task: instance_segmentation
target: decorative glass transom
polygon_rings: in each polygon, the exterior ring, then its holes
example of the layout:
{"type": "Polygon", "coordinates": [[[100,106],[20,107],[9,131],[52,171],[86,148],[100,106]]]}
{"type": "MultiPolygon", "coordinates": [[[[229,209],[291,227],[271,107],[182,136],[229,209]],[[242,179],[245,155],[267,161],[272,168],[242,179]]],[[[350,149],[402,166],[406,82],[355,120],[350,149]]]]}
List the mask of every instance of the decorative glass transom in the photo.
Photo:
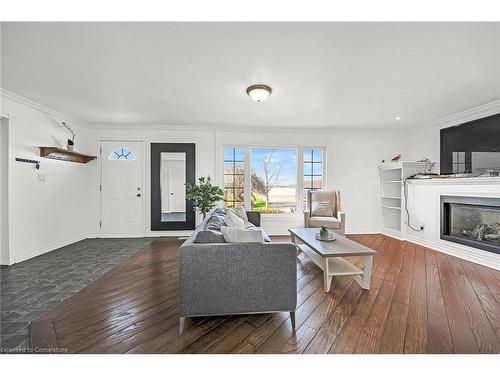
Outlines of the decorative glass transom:
{"type": "Polygon", "coordinates": [[[110,154],[109,159],[112,160],[130,160],[128,161],[136,160],[136,157],[134,153],[128,149],[123,147],[118,147],[120,148],[117,148],[110,154]]]}

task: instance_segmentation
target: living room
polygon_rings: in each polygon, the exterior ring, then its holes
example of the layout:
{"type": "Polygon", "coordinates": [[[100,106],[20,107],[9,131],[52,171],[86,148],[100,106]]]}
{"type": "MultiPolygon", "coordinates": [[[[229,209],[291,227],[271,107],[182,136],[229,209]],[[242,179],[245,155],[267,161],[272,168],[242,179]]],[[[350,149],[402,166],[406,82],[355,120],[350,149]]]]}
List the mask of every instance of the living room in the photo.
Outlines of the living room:
{"type": "Polygon", "coordinates": [[[499,354],[500,346],[500,23],[492,22],[14,22],[15,17],[1,23],[0,161],[1,183],[1,353],[226,354],[499,354]]]}

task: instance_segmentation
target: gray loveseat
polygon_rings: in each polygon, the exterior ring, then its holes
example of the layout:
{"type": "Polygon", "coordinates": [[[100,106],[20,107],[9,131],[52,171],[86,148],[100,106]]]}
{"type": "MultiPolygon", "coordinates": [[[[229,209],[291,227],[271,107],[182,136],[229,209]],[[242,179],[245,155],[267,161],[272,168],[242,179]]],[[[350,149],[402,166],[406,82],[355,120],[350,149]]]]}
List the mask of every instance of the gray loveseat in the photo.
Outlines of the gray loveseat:
{"type": "MultiPolygon", "coordinates": [[[[296,258],[297,252],[295,245],[289,242],[235,243],[216,242],[212,243],[197,243],[198,233],[207,229],[217,218],[212,219],[213,212],[204,220],[179,249],[180,319],[179,335],[183,334],[186,317],[263,313],[289,311],[293,327],[295,327],[295,312],[297,300],[296,258]]],[[[260,227],[260,214],[256,212],[247,212],[250,226],[260,227]]],[[[218,209],[218,214],[225,209],[218,209]]]]}

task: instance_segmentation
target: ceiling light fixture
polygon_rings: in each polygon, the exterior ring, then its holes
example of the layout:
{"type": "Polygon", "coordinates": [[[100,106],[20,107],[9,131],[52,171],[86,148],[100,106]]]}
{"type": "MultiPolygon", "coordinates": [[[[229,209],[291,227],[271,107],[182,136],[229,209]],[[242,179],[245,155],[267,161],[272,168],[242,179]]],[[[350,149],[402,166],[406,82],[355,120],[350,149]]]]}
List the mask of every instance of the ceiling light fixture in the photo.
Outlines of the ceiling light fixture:
{"type": "Polygon", "coordinates": [[[266,100],[272,92],[272,90],[269,86],[261,84],[255,84],[257,85],[252,85],[247,88],[246,92],[252,99],[253,100],[257,102],[262,102],[266,100]]]}
{"type": "Polygon", "coordinates": [[[397,121],[401,120],[401,117],[395,117],[396,122],[397,121]]]}

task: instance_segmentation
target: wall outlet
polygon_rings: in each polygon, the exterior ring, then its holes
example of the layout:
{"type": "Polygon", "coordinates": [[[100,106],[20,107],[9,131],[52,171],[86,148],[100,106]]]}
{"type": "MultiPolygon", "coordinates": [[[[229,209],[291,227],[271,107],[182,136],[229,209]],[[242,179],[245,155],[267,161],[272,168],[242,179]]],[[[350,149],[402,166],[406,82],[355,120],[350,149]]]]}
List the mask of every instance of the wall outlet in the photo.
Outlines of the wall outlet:
{"type": "Polygon", "coordinates": [[[36,177],[37,175],[37,182],[46,182],[46,180],[45,175],[41,174],[37,174],[36,177]]]}
{"type": "Polygon", "coordinates": [[[419,223],[419,227],[422,231],[423,230],[425,226],[424,227],[424,222],[423,221],[419,221],[418,225],[419,223]]]}

